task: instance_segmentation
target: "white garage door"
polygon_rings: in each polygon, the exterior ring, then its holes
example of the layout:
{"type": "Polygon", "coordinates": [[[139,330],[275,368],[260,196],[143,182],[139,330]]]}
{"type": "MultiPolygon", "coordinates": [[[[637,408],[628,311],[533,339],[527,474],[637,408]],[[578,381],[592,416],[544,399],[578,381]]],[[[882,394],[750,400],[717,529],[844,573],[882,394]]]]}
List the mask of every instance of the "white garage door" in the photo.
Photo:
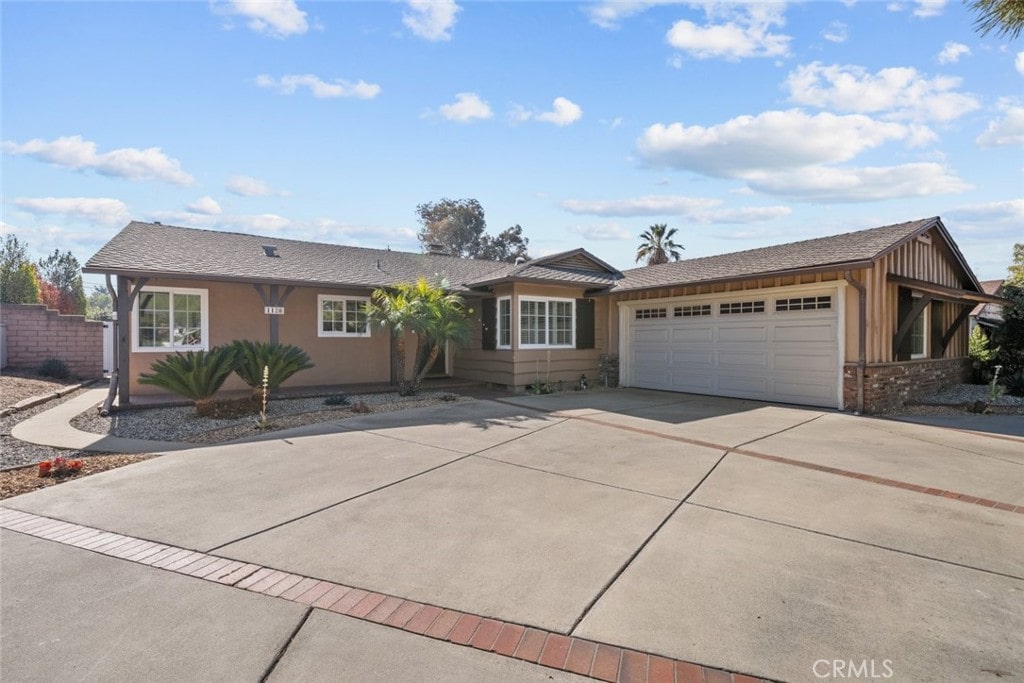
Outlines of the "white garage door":
{"type": "Polygon", "coordinates": [[[839,296],[836,288],[821,290],[734,293],[716,298],[692,297],[654,302],[631,302],[624,308],[627,321],[625,381],[629,386],[839,408],[840,349],[839,296]]]}

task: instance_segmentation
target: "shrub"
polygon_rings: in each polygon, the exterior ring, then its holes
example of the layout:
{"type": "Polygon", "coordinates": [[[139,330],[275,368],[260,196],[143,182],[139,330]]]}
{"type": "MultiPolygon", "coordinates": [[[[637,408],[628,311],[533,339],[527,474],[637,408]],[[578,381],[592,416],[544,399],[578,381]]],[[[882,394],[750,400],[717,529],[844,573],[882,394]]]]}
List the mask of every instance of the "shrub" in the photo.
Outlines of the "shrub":
{"type": "Polygon", "coordinates": [[[286,380],[298,372],[315,367],[307,353],[297,346],[277,343],[259,342],[247,340],[237,340],[231,344],[239,358],[234,372],[248,385],[253,388],[254,396],[261,397],[264,379],[264,369],[268,368],[267,381],[267,390],[272,393],[286,380]]]}
{"type": "Polygon", "coordinates": [[[71,372],[67,363],[58,358],[48,358],[38,367],[38,374],[42,376],[58,379],[66,379],[71,376],[71,372]]]}
{"type": "Polygon", "coordinates": [[[358,401],[349,408],[353,413],[362,414],[367,414],[372,412],[372,408],[363,401],[358,401]]]}
{"type": "Polygon", "coordinates": [[[237,358],[237,350],[232,346],[219,346],[206,351],[189,351],[185,353],[175,353],[153,363],[151,367],[151,373],[140,374],[139,383],[158,386],[193,401],[200,416],[210,415],[214,408],[213,397],[234,370],[237,358]]]}
{"type": "Polygon", "coordinates": [[[63,477],[75,474],[81,471],[84,465],[83,461],[79,459],[67,459],[62,456],[58,456],[50,460],[43,460],[38,463],[38,477],[63,477]]]}
{"type": "Polygon", "coordinates": [[[350,400],[347,395],[341,393],[325,397],[324,404],[328,406],[349,406],[350,400]]]}
{"type": "Polygon", "coordinates": [[[1024,396],[1024,371],[1020,371],[1012,375],[1008,375],[1003,381],[1007,393],[1013,396],[1024,396]]]}

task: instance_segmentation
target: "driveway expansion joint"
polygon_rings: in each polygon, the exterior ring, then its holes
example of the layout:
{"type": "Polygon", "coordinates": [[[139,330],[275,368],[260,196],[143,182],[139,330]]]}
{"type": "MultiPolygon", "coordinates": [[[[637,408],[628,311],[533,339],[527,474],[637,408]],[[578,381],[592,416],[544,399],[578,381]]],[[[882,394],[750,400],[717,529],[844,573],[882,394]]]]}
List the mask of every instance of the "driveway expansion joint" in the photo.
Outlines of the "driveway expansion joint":
{"type": "Polygon", "coordinates": [[[721,681],[725,683],[772,683],[767,679],[590,640],[556,632],[428,604],[198,552],[45,517],[4,506],[0,508],[0,528],[183,575],[308,606],[302,617],[260,680],[265,683],[315,608],[414,634],[603,681],[618,683],[650,683],[661,680],[721,681]],[[183,566],[179,563],[192,557],[184,552],[200,556],[183,566]],[[167,561],[180,556],[179,562],[162,563],[157,556],[167,561]],[[284,582],[290,588],[277,590],[284,582]]]}

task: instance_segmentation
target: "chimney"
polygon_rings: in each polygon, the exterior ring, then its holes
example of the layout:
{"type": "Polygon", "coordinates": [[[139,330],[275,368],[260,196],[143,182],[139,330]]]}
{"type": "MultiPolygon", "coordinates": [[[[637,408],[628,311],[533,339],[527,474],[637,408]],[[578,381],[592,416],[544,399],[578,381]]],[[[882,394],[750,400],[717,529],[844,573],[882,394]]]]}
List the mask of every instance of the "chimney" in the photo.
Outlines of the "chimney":
{"type": "Polygon", "coordinates": [[[518,256],[515,260],[515,265],[517,266],[522,265],[526,263],[526,259],[522,256],[518,256]]]}

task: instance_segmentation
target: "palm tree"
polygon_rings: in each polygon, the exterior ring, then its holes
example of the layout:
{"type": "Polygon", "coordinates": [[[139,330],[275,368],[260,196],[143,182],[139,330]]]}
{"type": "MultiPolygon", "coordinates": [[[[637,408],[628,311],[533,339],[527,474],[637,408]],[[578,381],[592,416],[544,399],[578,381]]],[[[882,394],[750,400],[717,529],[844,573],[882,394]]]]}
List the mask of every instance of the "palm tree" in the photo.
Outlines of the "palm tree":
{"type": "Polygon", "coordinates": [[[637,250],[636,257],[636,262],[646,259],[646,266],[667,263],[671,260],[678,261],[682,257],[680,252],[684,247],[674,242],[672,238],[678,230],[674,228],[668,229],[667,224],[654,224],[641,235],[641,243],[637,250]]]}
{"type": "Polygon", "coordinates": [[[997,37],[1007,36],[1012,39],[1016,39],[1024,28],[1024,4],[1019,0],[967,0],[968,7],[976,14],[975,28],[982,36],[994,31],[997,37]]]}
{"type": "Polygon", "coordinates": [[[389,290],[377,289],[366,309],[369,320],[375,324],[389,328],[396,342],[397,370],[400,396],[412,395],[417,392],[424,376],[436,360],[443,345],[449,342],[463,343],[469,339],[470,328],[463,300],[459,295],[445,292],[445,283],[435,287],[422,277],[414,284],[400,284],[389,290]],[[406,332],[416,333],[417,342],[412,380],[406,380],[406,332]],[[424,346],[430,352],[424,353],[424,346]]]}

